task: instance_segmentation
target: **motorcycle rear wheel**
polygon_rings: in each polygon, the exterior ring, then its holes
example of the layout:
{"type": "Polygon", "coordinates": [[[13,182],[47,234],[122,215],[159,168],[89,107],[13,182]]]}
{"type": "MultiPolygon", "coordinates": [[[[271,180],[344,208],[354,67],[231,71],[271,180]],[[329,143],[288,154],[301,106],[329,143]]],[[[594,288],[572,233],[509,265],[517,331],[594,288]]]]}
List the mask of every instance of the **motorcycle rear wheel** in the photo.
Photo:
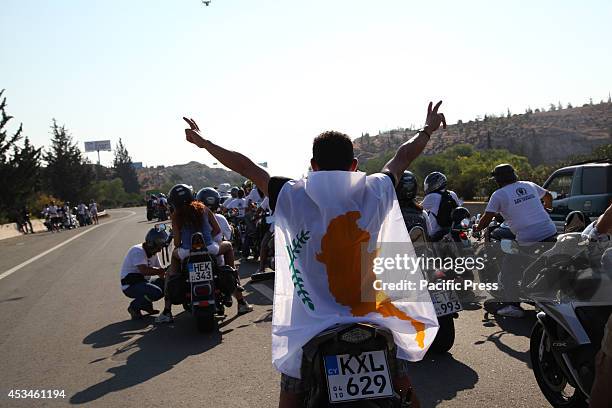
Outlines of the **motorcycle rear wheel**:
{"type": "Polygon", "coordinates": [[[537,382],[544,396],[553,407],[560,408],[586,408],[588,405],[586,401],[586,397],[578,388],[574,388],[572,393],[565,392],[569,384],[568,380],[552,354],[548,347],[547,335],[540,322],[536,322],[532,331],[530,341],[530,355],[533,372],[537,382]]]}
{"type": "Polygon", "coordinates": [[[215,329],[217,325],[216,318],[214,313],[207,313],[205,314],[200,314],[195,316],[196,320],[196,325],[199,332],[203,333],[207,333],[211,332],[215,329]]]}
{"type": "Polygon", "coordinates": [[[453,315],[449,314],[438,318],[439,325],[439,329],[434,340],[429,349],[432,353],[441,354],[448,352],[454,344],[455,336],[455,328],[453,315]]]}

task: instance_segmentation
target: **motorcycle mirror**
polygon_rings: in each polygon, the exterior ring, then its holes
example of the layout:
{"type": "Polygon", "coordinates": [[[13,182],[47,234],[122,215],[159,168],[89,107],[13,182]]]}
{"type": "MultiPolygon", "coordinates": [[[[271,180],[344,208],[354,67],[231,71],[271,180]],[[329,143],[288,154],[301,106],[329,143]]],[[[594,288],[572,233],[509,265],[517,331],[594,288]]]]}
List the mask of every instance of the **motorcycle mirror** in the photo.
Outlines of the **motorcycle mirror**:
{"type": "Polygon", "coordinates": [[[558,199],[559,195],[557,192],[553,191],[550,192],[553,199],[554,200],[558,199]]]}
{"type": "Polygon", "coordinates": [[[504,253],[514,255],[518,254],[519,250],[517,245],[515,241],[507,239],[502,239],[501,242],[501,248],[504,253]]]}

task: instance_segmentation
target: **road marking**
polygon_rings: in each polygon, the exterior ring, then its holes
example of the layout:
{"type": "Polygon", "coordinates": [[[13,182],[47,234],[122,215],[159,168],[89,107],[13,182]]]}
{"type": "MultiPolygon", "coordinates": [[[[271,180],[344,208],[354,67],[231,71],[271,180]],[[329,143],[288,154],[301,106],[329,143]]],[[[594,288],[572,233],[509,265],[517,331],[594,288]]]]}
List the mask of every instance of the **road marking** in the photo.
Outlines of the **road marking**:
{"type": "Polygon", "coordinates": [[[65,241],[41,253],[6,271],[0,274],[0,280],[1,280],[9,276],[15,272],[32,263],[50,253],[60,248],[74,240],[96,229],[101,226],[110,224],[130,217],[136,214],[136,212],[130,211],[129,215],[116,219],[106,222],[101,224],[95,225],[89,229],[78,234],[65,241]]]}
{"type": "Polygon", "coordinates": [[[274,291],[266,285],[262,283],[252,283],[251,286],[258,292],[267,298],[268,300],[273,301],[274,295],[274,291]]]}

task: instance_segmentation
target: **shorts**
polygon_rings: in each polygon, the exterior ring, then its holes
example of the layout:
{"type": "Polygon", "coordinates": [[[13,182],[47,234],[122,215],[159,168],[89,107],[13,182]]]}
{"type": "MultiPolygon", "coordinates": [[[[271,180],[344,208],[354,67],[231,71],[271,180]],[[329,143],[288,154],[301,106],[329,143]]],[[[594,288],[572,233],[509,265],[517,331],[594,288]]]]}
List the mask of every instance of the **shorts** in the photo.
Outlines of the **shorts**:
{"type": "MultiPolygon", "coordinates": [[[[283,392],[297,393],[301,393],[305,391],[304,382],[300,379],[289,376],[281,372],[281,383],[280,387],[283,392]]],[[[407,360],[397,359],[397,376],[402,377],[409,375],[409,363],[407,360]]]]}
{"type": "MultiPolygon", "coordinates": [[[[180,260],[182,261],[188,257],[191,250],[180,247],[177,250],[177,254],[180,260]]],[[[212,245],[207,246],[207,251],[212,255],[218,255],[219,251],[219,244],[215,243],[210,244],[212,245]]]]}

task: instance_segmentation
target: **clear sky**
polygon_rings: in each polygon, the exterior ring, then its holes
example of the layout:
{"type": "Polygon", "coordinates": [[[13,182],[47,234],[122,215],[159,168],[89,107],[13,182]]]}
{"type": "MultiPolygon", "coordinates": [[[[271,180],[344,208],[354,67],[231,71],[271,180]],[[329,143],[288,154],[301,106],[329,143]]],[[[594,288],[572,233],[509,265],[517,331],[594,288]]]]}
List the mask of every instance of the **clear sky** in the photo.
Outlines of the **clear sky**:
{"type": "MultiPolygon", "coordinates": [[[[150,165],[184,163],[194,159],[211,165],[216,160],[184,141],[182,115],[193,116],[212,139],[227,147],[241,151],[259,161],[268,161],[273,173],[297,177],[307,168],[313,136],[332,128],[358,138],[362,133],[423,124],[427,101],[441,99],[449,124],[488,113],[523,112],[527,106],[544,107],[553,102],[583,104],[591,97],[596,101],[606,99],[612,88],[612,1],[506,1],[214,0],[208,8],[196,0],[3,0],[0,15],[0,88],[6,88],[10,114],[15,116],[36,145],[48,145],[52,117],[67,126],[82,148],[84,140],[123,139],[134,160],[150,165]]],[[[111,163],[112,153],[101,154],[103,164],[111,163]]]]}

